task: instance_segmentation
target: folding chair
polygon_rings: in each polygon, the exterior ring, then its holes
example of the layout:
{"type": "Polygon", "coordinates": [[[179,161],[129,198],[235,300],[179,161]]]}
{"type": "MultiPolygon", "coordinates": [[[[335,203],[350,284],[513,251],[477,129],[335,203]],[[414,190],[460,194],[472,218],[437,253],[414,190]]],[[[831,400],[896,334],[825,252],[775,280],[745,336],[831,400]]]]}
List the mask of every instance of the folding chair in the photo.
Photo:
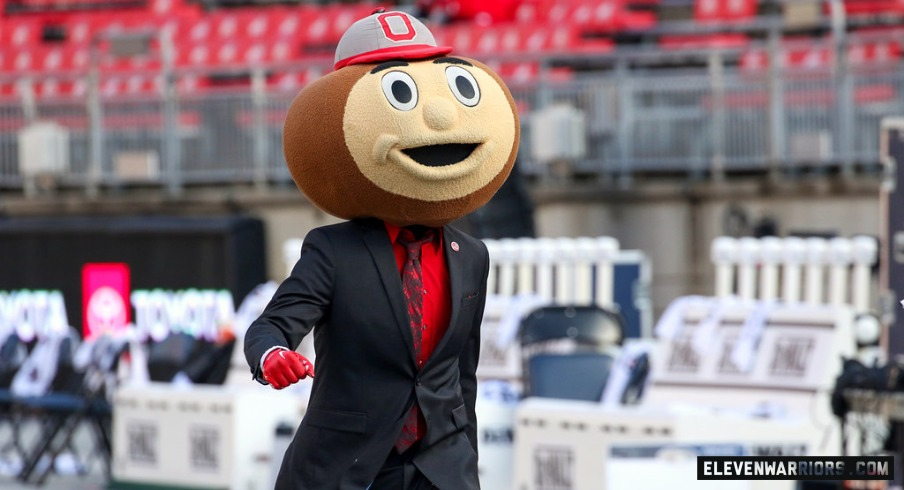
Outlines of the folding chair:
{"type": "Polygon", "coordinates": [[[546,396],[582,399],[600,400],[614,357],[613,353],[622,342],[624,335],[624,323],[619,313],[594,306],[565,306],[558,305],[542,307],[533,311],[520,324],[520,339],[522,356],[524,396],[546,396]]]}
{"type": "Polygon", "coordinates": [[[603,353],[570,353],[566,354],[537,354],[530,357],[528,361],[529,383],[526,390],[528,396],[576,400],[601,401],[603,392],[606,385],[613,362],[613,356],[603,353]]]}
{"type": "Polygon", "coordinates": [[[20,422],[14,407],[14,399],[10,387],[13,379],[27,357],[27,347],[14,332],[9,332],[4,339],[0,340],[0,430],[7,426],[11,435],[5,444],[0,445],[0,457],[5,464],[16,464],[25,460],[26,452],[21,442],[20,422]],[[9,460],[10,453],[13,459],[9,460]]]}
{"type": "Polygon", "coordinates": [[[68,449],[74,453],[73,438],[80,423],[87,422],[90,426],[95,440],[92,455],[100,454],[106,474],[110,475],[110,457],[111,453],[110,432],[112,408],[107,396],[107,375],[115,370],[125,343],[105,337],[96,340],[82,343],[78,351],[72,350],[61,355],[55,382],[60,391],[52,391],[40,396],[19,398],[14,401],[24,409],[42,417],[43,421],[37,445],[30,451],[18,479],[26,483],[32,481],[38,485],[42,485],[53,469],[53,463],[62,452],[68,449]],[[51,462],[42,467],[42,459],[51,462]],[[76,360],[80,357],[87,360],[80,363],[76,360]]]}
{"type": "Polygon", "coordinates": [[[199,341],[191,335],[183,332],[173,332],[159,342],[152,342],[148,348],[148,370],[151,380],[157,382],[169,382],[190,363],[198,352],[199,341]]]}
{"type": "Polygon", "coordinates": [[[201,384],[222,385],[225,381],[230,368],[230,364],[236,342],[234,338],[221,343],[202,341],[196,350],[196,354],[192,358],[185,366],[183,371],[194,384],[201,384]]]}

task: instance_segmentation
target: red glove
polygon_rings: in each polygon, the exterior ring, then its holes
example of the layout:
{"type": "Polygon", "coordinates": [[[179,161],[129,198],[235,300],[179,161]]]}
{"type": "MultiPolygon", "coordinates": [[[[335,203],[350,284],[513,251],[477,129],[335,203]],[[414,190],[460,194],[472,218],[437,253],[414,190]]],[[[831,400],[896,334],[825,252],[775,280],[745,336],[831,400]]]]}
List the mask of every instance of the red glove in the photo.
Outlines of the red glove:
{"type": "Polygon", "coordinates": [[[276,349],[268,354],[262,365],[263,379],[276,389],[282,389],[303,379],[309,376],[314,378],[314,369],[312,363],[302,355],[294,351],[283,349],[276,349]]]}

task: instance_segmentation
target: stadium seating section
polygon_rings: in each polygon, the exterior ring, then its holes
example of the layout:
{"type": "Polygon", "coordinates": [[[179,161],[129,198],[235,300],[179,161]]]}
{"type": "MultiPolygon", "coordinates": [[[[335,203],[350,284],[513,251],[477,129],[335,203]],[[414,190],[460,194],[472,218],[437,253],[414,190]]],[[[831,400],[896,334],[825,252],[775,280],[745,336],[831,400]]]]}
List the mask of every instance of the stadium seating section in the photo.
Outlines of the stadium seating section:
{"type": "MultiPolygon", "coordinates": [[[[36,97],[84,97],[87,88],[86,73],[95,65],[99,70],[101,94],[106,97],[133,97],[163,91],[161,34],[171,37],[175,51],[172,58],[178,93],[187,94],[251,83],[250,72],[263,67],[269,89],[295,91],[330,68],[332,53],[340,36],[352,22],[371,13],[378,5],[369,2],[316,4],[309,3],[211,8],[184,0],[4,0],[0,0],[0,97],[20,97],[27,86],[36,97]],[[128,39],[137,50],[126,56],[116,55],[117,50],[129,48],[128,39]]],[[[506,0],[502,1],[460,0],[425,2],[421,6],[439,42],[455,46],[457,52],[485,59],[513,84],[535,81],[540,71],[537,53],[612,53],[619,48],[620,34],[656,32],[658,0],[506,0]]],[[[710,27],[703,33],[651,36],[662,49],[675,50],[722,48],[741,50],[740,67],[752,73],[765,71],[770,64],[765,50],[751,46],[747,33],[732,29],[718,30],[711,26],[737,26],[757,19],[759,3],[755,0],[687,0],[692,9],[692,21],[710,27]]],[[[852,47],[848,59],[857,66],[895,61],[901,57],[901,28],[874,29],[875,41],[852,47]]],[[[798,49],[793,38],[788,38],[782,68],[826,67],[830,61],[829,51],[806,43],[798,49]]],[[[895,0],[846,0],[848,15],[904,15],[904,2],[895,0]]],[[[568,69],[554,70],[554,77],[569,77],[568,69]]]]}

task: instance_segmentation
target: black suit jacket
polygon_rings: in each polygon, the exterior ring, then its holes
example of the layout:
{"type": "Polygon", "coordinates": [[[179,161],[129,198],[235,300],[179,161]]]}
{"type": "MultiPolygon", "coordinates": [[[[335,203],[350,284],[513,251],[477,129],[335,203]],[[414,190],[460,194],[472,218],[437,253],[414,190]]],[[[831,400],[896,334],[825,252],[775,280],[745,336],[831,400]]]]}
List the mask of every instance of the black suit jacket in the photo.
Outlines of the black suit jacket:
{"type": "Polygon", "coordinates": [[[245,337],[245,354],[256,380],[261,378],[260,361],[265,350],[277,345],[294,349],[313,328],[316,357],[316,374],[307,411],[284,458],[276,486],[276,490],[363,490],[371,483],[389,453],[416,398],[428,424],[414,464],[442,490],[467,490],[480,488],[477,478],[476,372],[489,262],[485,244],[449,226],[443,228],[444,252],[449,272],[452,309],[449,328],[422,370],[417,369],[401,280],[384,223],[374,219],[351,221],[312,230],[305,238],[299,261],[263,313],[250,327],[245,337]]]}

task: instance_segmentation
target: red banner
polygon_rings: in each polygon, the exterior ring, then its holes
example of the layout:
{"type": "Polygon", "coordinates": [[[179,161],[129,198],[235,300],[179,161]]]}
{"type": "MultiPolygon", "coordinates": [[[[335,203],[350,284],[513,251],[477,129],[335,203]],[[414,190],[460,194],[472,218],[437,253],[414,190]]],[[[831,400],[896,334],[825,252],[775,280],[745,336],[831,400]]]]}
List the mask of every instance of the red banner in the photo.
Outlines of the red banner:
{"type": "Polygon", "coordinates": [[[83,295],[83,335],[85,339],[107,332],[112,332],[123,329],[130,322],[130,272],[127,264],[121,263],[89,263],[84,265],[82,273],[83,295]]]}

